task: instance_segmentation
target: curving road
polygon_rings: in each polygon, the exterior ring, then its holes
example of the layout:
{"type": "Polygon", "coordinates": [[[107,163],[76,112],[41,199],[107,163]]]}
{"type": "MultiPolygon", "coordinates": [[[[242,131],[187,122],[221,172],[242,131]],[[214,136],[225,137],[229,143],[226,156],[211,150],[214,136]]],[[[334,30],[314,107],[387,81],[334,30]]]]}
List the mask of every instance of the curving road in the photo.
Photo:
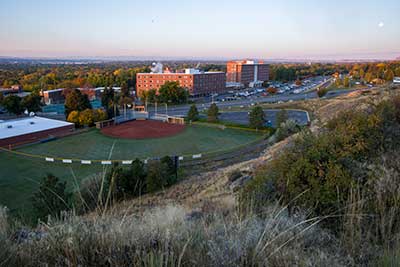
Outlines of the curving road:
{"type": "MultiPolygon", "coordinates": [[[[305,100],[309,99],[318,98],[317,94],[314,90],[314,92],[309,92],[297,94],[283,94],[271,96],[255,96],[242,99],[234,101],[222,102],[216,103],[220,109],[228,109],[231,107],[250,107],[255,104],[260,103],[270,103],[294,101],[305,100]]],[[[165,107],[165,105],[159,105],[157,108],[157,113],[162,114],[167,114],[171,116],[186,116],[187,113],[191,105],[171,106],[165,107]]],[[[336,97],[340,95],[349,93],[356,90],[343,89],[345,90],[334,90],[329,92],[324,98],[332,98],[336,97]]],[[[202,104],[196,104],[199,111],[202,111],[208,109],[211,103],[206,103],[202,104]]],[[[151,114],[155,114],[155,107],[149,107],[148,110],[151,114]]]]}
{"type": "MultiPolygon", "coordinates": [[[[240,112],[224,112],[219,115],[219,119],[222,121],[231,122],[239,124],[248,125],[249,123],[249,117],[248,112],[238,111],[240,112]]],[[[308,125],[308,115],[306,111],[296,110],[287,110],[288,119],[289,118],[295,121],[300,125],[308,125]]],[[[266,109],[264,111],[266,123],[265,126],[271,126],[276,127],[276,122],[277,114],[282,110],[276,109],[266,109]],[[268,120],[270,123],[269,125],[268,120]]]]}

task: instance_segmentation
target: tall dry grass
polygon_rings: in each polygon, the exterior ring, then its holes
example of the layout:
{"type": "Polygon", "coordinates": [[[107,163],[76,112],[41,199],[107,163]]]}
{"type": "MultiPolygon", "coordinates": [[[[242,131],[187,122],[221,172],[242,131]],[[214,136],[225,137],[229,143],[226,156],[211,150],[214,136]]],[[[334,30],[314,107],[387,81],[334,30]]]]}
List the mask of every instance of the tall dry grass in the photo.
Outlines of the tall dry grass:
{"type": "Polygon", "coordinates": [[[339,249],[338,242],[333,236],[318,227],[319,218],[305,220],[305,216],[289,217],[286,210],[277,206],[268,208],[262,217],[251,214],[244,216],[233,209],[227,216],[215,211],[209,214],[205,213],[195,216],[178,206],[168,206],[147,211],[141,216],[130,215],[123,218],[104,215],[98,215],[87,217],[79,217],[72,214],[65,214],[63,218],[40,225],[40,236],[35,235],[8,246],[8,253],[12,258],[13,266],[35,266],[39,265],[56,266],[328,266],[346,266],[353,262],[339,249]]]}

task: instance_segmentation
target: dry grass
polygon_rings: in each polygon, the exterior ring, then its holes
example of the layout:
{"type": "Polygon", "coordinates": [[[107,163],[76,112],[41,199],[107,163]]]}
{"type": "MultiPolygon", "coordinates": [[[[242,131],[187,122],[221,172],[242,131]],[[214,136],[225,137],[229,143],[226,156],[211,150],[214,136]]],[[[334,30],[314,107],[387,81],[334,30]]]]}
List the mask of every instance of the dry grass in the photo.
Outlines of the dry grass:
{"type": "Polygon", "coordinates": [[[151,209],[139,217],[135,216],[117,217],[109,216],[85,218],[67,215],[61,220],[40,225],[41,238],[29,237],[14,246],[10,246],[12,258],[9,263],[15,266],[35,266],[39,265],[56,266],[328,266],[346,266],[353,262],[338,247],[338,241],[332,236],[318,227],[318,218],[306,220],[304,216],[288,217],[286,210],[275,206],[266,210],[265,215],[261,217],[250,214],[244,217],[234,210],[223,216],[220,212],[206,213],[188,213],[182,207],[176,206],[151,209]]]}

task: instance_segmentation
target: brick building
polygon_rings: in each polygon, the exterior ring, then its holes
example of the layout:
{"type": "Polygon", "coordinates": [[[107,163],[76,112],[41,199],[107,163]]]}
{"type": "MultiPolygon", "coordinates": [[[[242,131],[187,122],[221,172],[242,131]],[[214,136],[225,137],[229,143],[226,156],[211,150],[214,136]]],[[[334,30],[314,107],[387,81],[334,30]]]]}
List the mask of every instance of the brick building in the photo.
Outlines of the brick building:
{"type": "Polygon", "coordinates": [[[136,92],[138,96],[141,96],[142,92],[152,89],[158,90],[165,82],[171,81],[175,81],[179,83],[181,87],[187,89],[190,95],[195,96],[202,96],[207,95],[211,93],[220,93],[226,91],[226,78],[225,73],[221,72],[200,72],[199,70],[191,69],[186,69],[184,73],[172,73],[168,72],[160,73],[138,73],[136,76],[136,92]]]}
{"type": "Polygon", "coordinates": [[[227,64],[227,82],[232,83],[240,83],[247,87],[255,87],[261,85],[265,81],[269,80],[269,65],[264,63],[263,61],[243,60],[239,61],[229,61],[227,64]]]}

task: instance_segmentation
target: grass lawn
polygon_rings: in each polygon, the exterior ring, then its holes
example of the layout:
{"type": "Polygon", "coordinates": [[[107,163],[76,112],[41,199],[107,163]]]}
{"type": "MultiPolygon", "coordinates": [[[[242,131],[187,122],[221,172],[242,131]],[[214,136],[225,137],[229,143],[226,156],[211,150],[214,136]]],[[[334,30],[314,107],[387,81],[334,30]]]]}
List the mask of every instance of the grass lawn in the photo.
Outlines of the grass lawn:
{"type": "MultiPolygon", "coordinates": [[[[199,126],[188,126],[183,132],[175,136],[165,138],[136,140],[118,139],[105,136],[95,129],[78,135],[67,137],[46,143],[33,145],[22,148],[18,151],[32,154],[71,159],[78,159],[105,160],[109,158],[112,146],[111,159],[121,160],[138,158],[159,157],[167,155],[187,155],[217,151],[223,149],[232,149],[260,138],[259,134],[253,132],[230,129],[221,130],[216,128],[199,126]]],[[[102,171],[103,167],[98,163],[91,165],[82,165],[75,163],[70,165],[54,162],[47,162],[42,159],[24,157],[0,151],[0,205],[5,205],[15,212],[30,212],[30,197],[37,188],[38,181],[47,173],[51,173],[68,182],[70,189],[86,177],[102,171]],[[72,172],[77,177],[75,182],[72,172]]]]}

